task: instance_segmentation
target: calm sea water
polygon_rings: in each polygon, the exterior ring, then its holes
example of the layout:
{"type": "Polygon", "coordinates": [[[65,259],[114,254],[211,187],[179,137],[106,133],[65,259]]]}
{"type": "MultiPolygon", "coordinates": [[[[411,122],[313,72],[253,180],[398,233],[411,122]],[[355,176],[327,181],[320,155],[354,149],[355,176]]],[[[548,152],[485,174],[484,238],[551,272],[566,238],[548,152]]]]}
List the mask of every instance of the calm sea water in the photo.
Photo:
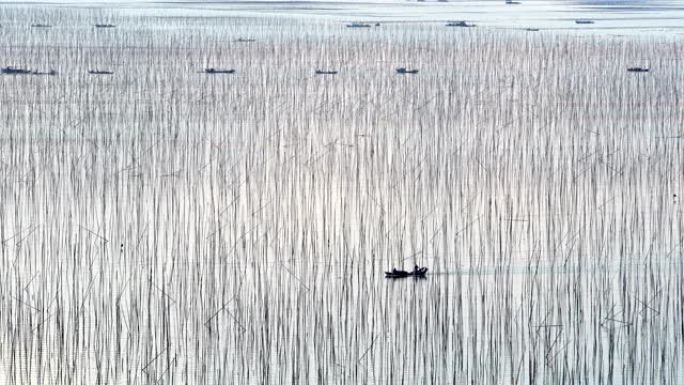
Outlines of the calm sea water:
{"type": "Polygon", "coordinates": [[[382,22],[442,22],[446,20],[467,20],[482,27],[497,28],[537,28],[547,30],[566,30],[615,34],[684,34],[684,3],[680,1],[662,0],[650,0],[600,1],[594,0],[576,1],[521,0],[516,4],[507,4],[503,1],[458,1],[442,2],[432,1],[380,1],[187,1],[151,3],[140,9],[140,3],[124,5],[138,12],[150,12],[149,6],[156,12],[162,7],[167,15],[181,14],[187,16],[218,15],[227,13],[238,16],[249,16],[310,17],[347,20],[362,20],[382,22]],[[592,20],[593,24],[575,24],[578,19],[592,20]]]}

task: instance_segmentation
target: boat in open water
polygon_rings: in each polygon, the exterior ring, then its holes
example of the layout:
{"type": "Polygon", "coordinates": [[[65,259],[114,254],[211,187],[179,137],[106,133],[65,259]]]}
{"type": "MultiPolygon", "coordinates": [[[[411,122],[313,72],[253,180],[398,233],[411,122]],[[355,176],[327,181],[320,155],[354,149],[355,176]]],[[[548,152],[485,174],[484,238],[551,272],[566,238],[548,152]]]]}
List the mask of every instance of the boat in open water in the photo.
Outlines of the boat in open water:
{"type": "Polygon", "coordinates": [[[446,27],[462,27],[466,28],[475,27],[475,24],[470,24],[465,21],[451,21],[445,24],[446,27]]]}
{"type": "Polygon", "coordinates": [[[370,28],[371,26],[370,24],[366,23],[357,22],[353,22],[346,25],[347,28],[370,28]]]}
{"type": "Polygon", "coordinates": [[[413,271],[397,270],[399,269],[394,268],[390,271],[385,271],[385,278],[390,278],[394,279],[399,278],[405,278],[409,277],[424,278],[428,270],[428,267],[421,267],[415,266],[413,271]]]}
{"type": "Polygon", "coordinates": [[[5,67],[0,70],[0,73],[7,75],[28,75],[33,74],[31,70],[12,67],[8,66],[9,67],[5,67]]]}
{"type": "Polygon", "coordinates": [[[205,74],[234,74],[236,70],[232,69],[224,69],[210,68],[206,68],[204,71],[205,74]]]}

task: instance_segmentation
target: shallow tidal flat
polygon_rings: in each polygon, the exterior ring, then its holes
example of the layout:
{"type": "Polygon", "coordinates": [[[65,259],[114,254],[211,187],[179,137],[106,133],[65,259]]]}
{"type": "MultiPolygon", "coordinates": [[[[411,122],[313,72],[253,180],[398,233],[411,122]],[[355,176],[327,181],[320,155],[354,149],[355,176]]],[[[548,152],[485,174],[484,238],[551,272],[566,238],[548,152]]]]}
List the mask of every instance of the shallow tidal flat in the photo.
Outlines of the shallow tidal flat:
{"type": "Polygon", "coordinates": [[[344,28],[344,23],[262,18],[196,18],[127,16],[119,11],[0,7],[0,66],[57,72],[54,76],[0,74],[0,382],[4,384],[649,384],[681,384],[684,380],[683,259],[684,253],[684,69],[684,41],[446,27],[442,24],[389,24],[363,29],[344,28]],[[417,264],[431,268],[426,280],[385,280],[383,271],[417,264]],[[205,74],[205,68],[235,69],[234,73],[205,74]],[[397,67],[420,70],[417,74],[396,74],[397,67]],[[626,72],[632,66],[649,67],[646,73],[626,72]],[[315,75],[316,70],[338,71],[336,75],[315,75]],[[104,21],[116,27],[93,28],[104,21]],[[51,28],[30,28],[40,21],[51,28]]]}

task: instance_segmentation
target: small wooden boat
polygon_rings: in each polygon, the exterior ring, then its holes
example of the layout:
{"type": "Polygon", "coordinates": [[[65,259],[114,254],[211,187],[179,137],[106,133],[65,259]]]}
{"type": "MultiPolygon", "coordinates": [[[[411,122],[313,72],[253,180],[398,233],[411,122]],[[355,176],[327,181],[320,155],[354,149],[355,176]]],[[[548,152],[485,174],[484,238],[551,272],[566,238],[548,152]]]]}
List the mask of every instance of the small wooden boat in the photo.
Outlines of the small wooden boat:
{"type": "Polygon", "coordinates": [[[586,19],[579,19],[574,21],[576,22],[574,23],[582,25],[583,24],[585,25],[590,24],[594,24],[594,21],[586,19]]]}
{"type": "Polygon", "coordinates": [[[249,38],[239,38],[235,41],[241,43],[246,43],[255,42],[256,40],[257,39],[249,38]]]}
{"type": "Polygon", "coordinates": [[[0,70],[1,73],[7,75],[29,75],[33,73],[31,70],[18,68],[11,67],[7,66],[9,67],[5,67],[0,70]]]}
{"type": "Polygon", "coordinates": [[[100,70],[89,70],[88,73],[92,75],[113,75],[113,73],[112,71],[100,70]]]}
{"type": "Polygon", "coordinates": [[[397,74],[416,74],[418,73],[418,69],[408,69],[404,67],[401,67],[396,69],[397,74]]]}
{"type": "Polygon", "coordinates": [[[370,28],[371,26],[370,24],[357,22],[353,22],[351,23],[346,25],[347,28],[370,28]]]}
{"type": "Polygon", "coordinates": [[[35,71],[31,72],[31,75],[38,75],[53,76],[57,75],[57,71],[53,69],[50,70],[46,72],[39,71],[35,71]]]}
{"type": "Polygon", "coordinates": [[[650,70],[649,68],[639,67],[631,67],[627,68],[628,73],[629,72],[638,73],[642,73],[649,72],[650,70]]]}
{"type": "Polygon", "coordinates": [[[536,32],[540,30],[537,28],[526,28],[525,31],[532,32],[536,32]]]}
{"type": "Polygon", "coordinates": [[[475,27],[475,24],[469,24],[465,21],[451,21],[446,24],[446,27],[463,27],[467,28],[471,27],[475,27]]]}
{"type": "Polygon", "coordinates": [[[95,28],[115,28],[116,26],[112,24],[95,24],[95,28]]]}
{"type": "Polygon", "coordinates": [[[315,73],[317,75],[336,75],[338,72],[339,71],[331,70],[316,70],[315,73]]]}
{"type": "Polygon", "coordinates": [[[32,24],[31,27],[34,28],[51,28],[51,25],[46,24],[42,24],[38,23],[39,24],[32,24]]]}
{"type": "Polygon", "coordinates": [[[5,67],[0,69],[0,73],[4,75],[45,75],[52,76],[57,75],[56,71],[52,69],[46,72],[38,71],[33,71],[28,69],[24,69],[11,67],[5,67]]]}
{"type": "Polygon", "coordinates": [[[204,71],[204,73],[209,74],[234,74],[236,70],[232,69],[224,69],[210,68],[206,68],[204,71]]]}
{"type": "Polygon", "coordinates": [[[424,278],[429,268],[425,267],[420,268],[416,266],[413,271],[398,270],[394,268],[390,271],[385,272],[385,278],[404,278],[409,277],[424,278]]]}

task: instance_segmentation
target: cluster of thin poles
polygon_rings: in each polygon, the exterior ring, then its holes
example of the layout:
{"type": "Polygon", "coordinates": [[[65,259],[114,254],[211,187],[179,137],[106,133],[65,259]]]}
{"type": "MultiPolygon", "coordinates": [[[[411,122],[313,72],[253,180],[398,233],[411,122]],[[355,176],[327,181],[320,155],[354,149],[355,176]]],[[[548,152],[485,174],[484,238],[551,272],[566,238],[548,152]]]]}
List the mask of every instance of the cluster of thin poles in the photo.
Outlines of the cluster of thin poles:
{"type": "Polygon", "coordinates": [[[0,10],[0,66],[58,69],[59,77],[0,75],[0,379],[9,384],[154,384],[279,383],[530,384],[677,384],[682,382],[684,243],[683,195],[684,135],[682,41],[445,28],[440,24],[396,24],[377,29],[347,29],[343,23],[277,19],[145,17],[102,11],[4,6],[0,10]],[[385,281],[382,271],[417,264],[431,268],[426,280],[385,281]],[[233,76],[207,76],[202,68],[240,68],[233,76]],[[420,73],[405,77],[392,72],[396,67],[417,68],[420,73]],[[112,69],[112,76],[87,76],[89,68],[112,69]],[[648,65],[649,73],[627,73],[627,66],[648,65]],[[313,68],[335,69],[335,76],[315,76],[313,68]],[[91,25],[104,22],[117,26],[96,31],[91,25]],[[30,29],[37,22],[53,25],[51,29],[30,29]]]}

